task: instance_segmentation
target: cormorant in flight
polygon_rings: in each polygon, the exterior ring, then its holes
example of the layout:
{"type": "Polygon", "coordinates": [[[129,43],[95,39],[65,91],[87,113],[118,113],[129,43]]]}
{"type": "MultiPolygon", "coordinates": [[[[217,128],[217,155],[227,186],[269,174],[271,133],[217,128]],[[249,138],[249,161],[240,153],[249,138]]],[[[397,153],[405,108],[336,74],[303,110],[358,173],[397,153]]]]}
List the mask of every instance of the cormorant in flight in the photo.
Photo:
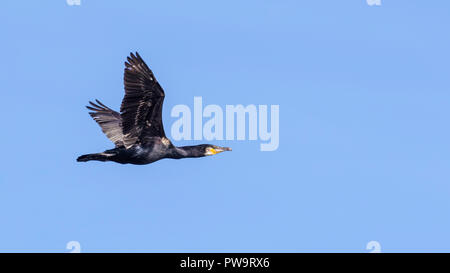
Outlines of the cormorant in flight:
{"type": "Polygon", "coordinates": [[[162,107],[165,93],[152,72],[136,51],[136,55],[131,52],[125,63],[124,78],[125,95],[121,104],[120,113],[113,110],[96,100],[96,103],[90,102],[90,106],[85,106],[90,110],[89,114],[99,125],[108,138],[115,144],[115,148],[99,153],[83,155],[77,158],[78,163],[92,160],[101,161],[111,161],[123,164],[148,164],[164,158],[170,158],[177,159],[213,155],[225,151],[231,151],[231,148],[206,144],[191,146],[175,147],[165,134],[162,122],[162,107]]]}

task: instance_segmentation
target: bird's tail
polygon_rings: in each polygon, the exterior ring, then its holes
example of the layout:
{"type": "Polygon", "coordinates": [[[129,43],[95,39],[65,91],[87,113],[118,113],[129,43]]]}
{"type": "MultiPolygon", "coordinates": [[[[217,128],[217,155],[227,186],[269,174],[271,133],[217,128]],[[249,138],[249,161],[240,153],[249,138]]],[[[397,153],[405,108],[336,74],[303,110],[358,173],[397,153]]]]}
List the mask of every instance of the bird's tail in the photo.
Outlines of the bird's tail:
{"type": "Polygon", "coordinates": [[[77,162],[85,162],[93,160],[100,161],[108,161],[108,157],[106,154],[102,153],[97,153],[93,154],[88,154],[80,156],[77,158],[77,162]]]}

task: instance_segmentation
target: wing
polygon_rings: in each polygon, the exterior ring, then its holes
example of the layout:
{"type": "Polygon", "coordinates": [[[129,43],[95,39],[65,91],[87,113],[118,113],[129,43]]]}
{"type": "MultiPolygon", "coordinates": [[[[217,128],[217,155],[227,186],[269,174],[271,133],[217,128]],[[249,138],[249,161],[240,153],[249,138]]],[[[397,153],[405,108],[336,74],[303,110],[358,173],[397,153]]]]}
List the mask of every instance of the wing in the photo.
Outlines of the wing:
{"type": "Polygon", "coordinates": [[[121,105],[122,128],[124,137],[124,144],[127,149],[134,144],[143,142],[148,137],[165,137],[165,134],[162,122],[162,107],[165,94],[163,90],[155,78],[152,72],[145,63],[137,52],[135,56],[132,52],[125,63],[124,78],[125,95],[121,105]]]}
{"type": "Polygon", "coordinates": [[[94,102],[89,102],[91,106],[85,106],[94,112],[89,112],[90,116],[98,123],[102,130],[106,135],[117,147],[124,146],[123,140],[123,136],[121,123],[121,117],[119,113],[111,109],[100,102],[100,101],[96,100],[97,104],[93,103],[94,102]]]}

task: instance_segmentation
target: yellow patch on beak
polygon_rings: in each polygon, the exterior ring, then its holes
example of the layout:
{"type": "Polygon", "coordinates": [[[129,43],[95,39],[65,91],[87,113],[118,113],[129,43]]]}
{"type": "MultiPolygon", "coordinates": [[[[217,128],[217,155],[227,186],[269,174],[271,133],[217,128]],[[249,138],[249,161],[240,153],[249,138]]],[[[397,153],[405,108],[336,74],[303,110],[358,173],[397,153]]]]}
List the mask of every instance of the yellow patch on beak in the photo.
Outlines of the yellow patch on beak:
{"type": "Polygon", "coordinates": [[[231,151],[231,148],[225,147],[218,147],[214,148],[212,147],[208,147],[205,152],[205,155],[213,155],[226,151],[231,151]]]}

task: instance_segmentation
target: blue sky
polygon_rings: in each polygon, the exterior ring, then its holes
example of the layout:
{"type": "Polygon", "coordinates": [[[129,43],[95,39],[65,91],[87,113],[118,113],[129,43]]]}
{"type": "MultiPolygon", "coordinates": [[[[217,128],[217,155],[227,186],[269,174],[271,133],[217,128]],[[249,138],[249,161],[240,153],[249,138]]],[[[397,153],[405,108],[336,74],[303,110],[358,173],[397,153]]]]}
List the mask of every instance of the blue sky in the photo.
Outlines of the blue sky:
{"type": "MultiPolygon", "coordinates": [[[[52,1],[5,1],[0,9],[2,108],[2,148],[0,180],[0,252],[66,252],[67,241],[79,241],[84,252],[367,252],[366,244],[374,239],[380,243],[383,252],[450,251],[450,168],[450,106],[449,1],[382,0],[382,6],[368,6],[365,0],[339,1],[121,1],[81,0],[81,6],[68,6],[64,0],[52,1]],[[276,152],[260,152],[258,141],[211,141],[217,144],[233,147],[233,152],[199,159],[163,160],[150,165],[138,166],[96,162],[78,163],[74,160],[81,154],[102,151],[113,146],[83,108],[87,101],[97,98],[117,110],[123,96],[123,62],[130,51],[139,51],[165,90],[164,121],[167,133],[175,120],[169,112],[177,104],[193,105],[193,96],[203,96],[203,104],[251,104],[280,105],[280,146],[276,152]]],[[[176,145],[199,144],[207,141],[178,141],[176,145]]]]}

